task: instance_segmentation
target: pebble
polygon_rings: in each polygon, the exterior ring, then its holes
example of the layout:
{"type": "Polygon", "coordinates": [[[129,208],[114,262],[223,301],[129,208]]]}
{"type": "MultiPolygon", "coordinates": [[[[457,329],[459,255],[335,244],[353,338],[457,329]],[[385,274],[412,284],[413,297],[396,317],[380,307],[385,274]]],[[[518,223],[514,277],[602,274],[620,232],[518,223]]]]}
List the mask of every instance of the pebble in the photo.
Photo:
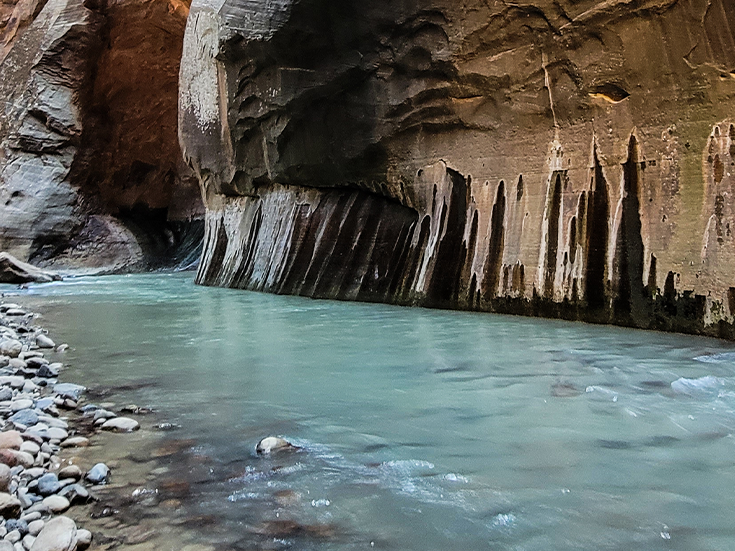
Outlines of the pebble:
{"type": "Polygon", "coordinates": [[[14,518],[20,515],[21,502],[15,497],[7,493],[2,492],[0,495],[0,515],[6,518],[14,518]]]}
{"type": "Polygon", "coordinates": [[[28,535],[24,536],[22,540],[22,542],[23,546],[26,551],[30,551],[31,550],[36,538],[34,536],[28,534],[28,535]]]}
{"type": "Polygon", "coordinates": [[[80,480],[83,474],[82,471],[78,466],[74,465],[70,465],[63,468],[58,472],[59,479],[71,479],[80,480]]]}
{"type": "Polygon", "coordinates": [[[0,463],[3,463],[11,467],[15,467],[17,465],[21,465],[26,468],[32,467],[36,458],[27,453],[10,449],[0,449],[0,463]]]}
{"type": "Polygon", "coordinates": [[[11,411],[15,412],[20,411],[26,409],[32,408],[34,404],[33,400],[29,399],[19,399],[11,402],[10,407],[11,411]]]}
{"type": "Polygon", "coordinates": [[[65,440],[68,436],[68,432],[62,428],[58,427],[52,427],[46,430],[46,434],[48,439],[53,440],[65,440]]]}
{"type": "Polygon", "coordinates": [[[45,522],[41,519],[37,519],[32,521],[28,523],[28,533],[33,536],[37,536],[41,531],[44,526],[45,522]]]}
{"type": "Polygon", "coordinates": [[[12,475],[10,467],[4,464],[0,464],[0,492],[7,492],[10,483],[12,478],[12,475]]]}
{"type": "Polygon", "coordinates": [[[119,432],[131,432],[137,430],[139,427],[139,423],[131,418],[123,417],[116,417],[108,420],[102,424],[102,429],[119,432]]]}
{"type": "Polygon", "coordinates": [[[19,431],[14,430],[10,430],[0,433],[0,449],[19,449],[23,443],[23,439],[19,431]]]}
{"type": "Polygon", "coordinates": [[[47,473],[37,479],[38,488],[38,492],[43,496],[48,496],[57,493],[61,489],[61,485],[58,478],[56,474],[52,473],[47,473]]]}
{"type": "Polygon", "coordinates": [[[43,504],[52,512],[59,513],[67,510],[70,506],[70,501],[66,498],[62,496],[58,495],[52,495],[43,499],[43,504]]]}
{"type": "Polygon", "coordinates": [[[85,437],[79,436],[75,436],[77,437],[72,437],[68,438],[61,443],[61,447],[65,448],[74,447],[87,447],[89,444],[89,439],[85,437]]]}
{"type": "Polygon", "coordinates": [[[18,531],[22,537],[23,536],[28,533],[28,523],[21,519],[7,519],[5,526],[9,532],[18,531]]]}
{"type": "Polygon", "coordinates": [[[8,532],[4,538],[4,540],[9,542],[11,543],[15,543],[21,540],[22,536],[18,530],[12,530],[8,532]]]}
{"type": "Polygon", "coordinates": [[[55,348],[56,344],[46,335],[42,333],[38,333],[35,338],[36,344],[39,348],[55,348]]]}
{"type": "Polygon", "coordinates": [[[80,547],[86,547],[91,545],[93,537],[92,533],[88,530],[84,529],[77,530],[77,545],[80,547]]]}
{"type": "Polygon", "coordinates": [[[19,450],[28,453],[34,456],[38,455],[40,451],[40,447],[37,443],[30,441],[24,441],[19,450]]]}
{"type": "Polygon", "coordinates": [[[11,389],[7,387],[0,387],[0,402],[3,402],[11,400],[13,396],[13,393],[11,389]]]}
{"type": "Polygon", "coordinates": [[[14,547],[12,543],[2,540],[4,541],[0,541],[0,551],[14,551],[14,547]]]}
{"type": "Polygon", "coordinates": [[[94,484],[99,484],[104,483],[107,479],[109,475],[109,468],[103,463],[96,463],[87,473],[85,477],[86,479],[94,484]]]}
{"type": "Polygon", "coordinates": [[[69,347],[69,345],[67,344],[62,344],[58,346],[57,345],[56,351],[60,353],[63,352],[65,352],[69,347]]]}
{"type": "Polygon", "coordinates": [[[44,378],[51,378],[58,377],[59,371],[55,368],[50,365],[42,365],[37,371],[36,376],[44,378]]]}
{"type": "Polygon", "coordinates": [[[25,427],[36,425],[38,422],[38,414],[34,411],[30,409],[26,409],[15,412],[10,418],[10,421],[16,424],[21,424],[27,426],[25,427]]]}
{"type": "Polygon", "coordinates": [[[68,499],[70,503],[83,503],[87,501],[89,497],[89,493],[87,489],[80,484],[72,483],[62,489],[59,493],[59,495],[68,499]]]}
{"type": "Polygon", "coordinates": [[[87,389],[83,386],[70,383],[59,383],[53,386],[53,390],[54,392],[64,398],[68,398],[75,401],[78,401],[82,393],[87,389]]]}
{"type": "Polygon", "coordinates": [[[20,341],[12,339],[7,339],[0,342],[0,354],[7,356],[11,358],[17,358],[22,351],[22,344],[20,341]]]}

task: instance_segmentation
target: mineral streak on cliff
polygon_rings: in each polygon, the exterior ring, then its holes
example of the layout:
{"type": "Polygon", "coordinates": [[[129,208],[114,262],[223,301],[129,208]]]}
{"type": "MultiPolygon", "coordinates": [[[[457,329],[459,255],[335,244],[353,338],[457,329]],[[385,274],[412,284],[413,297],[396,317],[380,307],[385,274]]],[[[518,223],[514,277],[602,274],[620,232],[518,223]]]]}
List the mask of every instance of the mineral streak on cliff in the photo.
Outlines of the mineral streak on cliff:
{"type": "Polygon", "coordinates": [[[61,265],[118,268],[144,267],[172,253],[197,234],[189,220],[204,216],[198,184],[182,160],[177,135],[178,75],[185,23],[190,9],[186,0],[17,0],[10,12],[0,3],[0,96],[4,102],[0,111],[0,250],[6,250],[21,258],[40,263],[50,259],[61,265]]]}
{"type": "Polygon", "coordinates": [[[283,0],[194,0],[187,26],[180,79],[179,134],[186,160],[199,178],[207,208],[205,249],[198,277],[200,283],[314,296],[550,316],[735,337],[735,268],[733,187],[735,183],[735,11],[729,0],[539,0],[531,4],[438,0],[371,1],[283,0]]]}

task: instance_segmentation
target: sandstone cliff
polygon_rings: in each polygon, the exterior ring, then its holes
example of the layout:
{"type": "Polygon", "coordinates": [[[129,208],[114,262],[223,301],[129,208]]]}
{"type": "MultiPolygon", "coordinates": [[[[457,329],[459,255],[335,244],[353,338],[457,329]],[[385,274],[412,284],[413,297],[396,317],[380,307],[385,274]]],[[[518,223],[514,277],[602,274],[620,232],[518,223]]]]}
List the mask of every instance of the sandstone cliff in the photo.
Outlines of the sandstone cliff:
{"type": "Polygon", "coordinates": [[[72,267],[143,268],[167,261],[184,245],[197,242],[197,228],[190,222],[203,214],[198,184],[183,163],[177,137],[178,73],[188,4],[179,0],[18,0],[0,9],[0,98],[4,99],[0,116],[0,248],[26,260],[72,267]]]}
{"type": "Polygon", "coordinates": [[[180,81],[179,133],[185,156],[201,183],[207,208],[205,249],[198,277],[200,283],[314,296],[553,316],[732,337],[735,308],[735,35],[735,10],[730,0],[540,0],[522,3],[436,0],[371,1],[285,0],[194,0],[187,27],[180,81]]]}

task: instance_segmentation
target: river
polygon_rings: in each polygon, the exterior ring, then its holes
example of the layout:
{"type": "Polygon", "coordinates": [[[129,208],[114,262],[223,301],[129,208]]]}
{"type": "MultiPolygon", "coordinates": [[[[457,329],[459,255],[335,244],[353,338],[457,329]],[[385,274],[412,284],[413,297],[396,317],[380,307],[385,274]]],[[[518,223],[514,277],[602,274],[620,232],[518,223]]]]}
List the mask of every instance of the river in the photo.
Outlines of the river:
{"type": "Polygon", "coordinates": [[[1,285],[10,299],[44,315],[40,321],[57,341],[70,343],[64,379],[94,388],[116,388],[115,400],[154,406],[156,418],[181,428],[168,432],[143,430],[129,452],[145,468],[157,466],[137,493],[162,492],[146,522],[173,523],[193,542],[218,549],[432,550],[731,550],[735,544],[735,351],[732,344],[704,338],[528,318],[328,301],[193,286],[191,273],[75,278],[23,290],[1,285]],[[302,448],[299,452],[263,459],[253,450],[261,436],[283,435],[302,448]],[[152,442],[177,452],[155,454],[155,464],[139,457],[152,442]],[[178,491],[170,479],[186,481],[178,491]]]}

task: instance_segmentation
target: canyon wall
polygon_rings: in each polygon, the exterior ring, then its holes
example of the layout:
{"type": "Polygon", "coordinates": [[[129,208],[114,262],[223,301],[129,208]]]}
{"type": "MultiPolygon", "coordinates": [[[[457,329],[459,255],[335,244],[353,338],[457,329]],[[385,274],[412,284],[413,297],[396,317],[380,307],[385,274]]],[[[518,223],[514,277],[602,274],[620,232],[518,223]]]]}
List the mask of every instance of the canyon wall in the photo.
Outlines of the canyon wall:
{"type": "Polygon", "coordinates": [[[182,159],[177,136],[178,75],[188,3],[180,0],[14,0],[0,4],[0,144],[0,248],[22,259],[46,265],[124,270],[148,268],[180,259],[184,263],[201,238],[203,209],[198,183],[182,159]]]}
{"type": "Polygon", "coordinates": [[[205,246],[197,279],[199,283],[310,296],[536,315],[734,337],[735,280],[735,10],[730,0],[543,0],[515,4],[474,0],[343,0],[194,0],[187,24],[180,78],[179,133],[185,158],[199,180],[207,208],[205,246]]]}

